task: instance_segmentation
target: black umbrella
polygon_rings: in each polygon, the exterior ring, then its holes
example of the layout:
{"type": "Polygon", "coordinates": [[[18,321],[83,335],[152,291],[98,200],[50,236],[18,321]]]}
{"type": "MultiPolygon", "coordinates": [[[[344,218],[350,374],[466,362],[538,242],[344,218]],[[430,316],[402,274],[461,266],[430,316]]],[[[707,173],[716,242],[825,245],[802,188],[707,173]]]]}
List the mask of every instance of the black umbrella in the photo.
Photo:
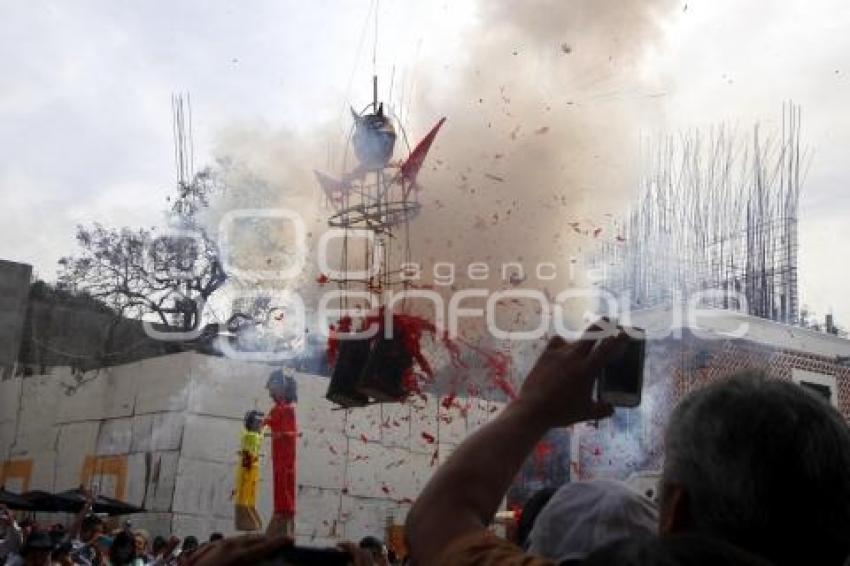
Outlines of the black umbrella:
{"type": "MultiPolygon", "coordinates": [[[[101,495],[94,497],[92,513],[103,513],[109,515],[123,515],[144,512],[144,508],[113,498],[101,495]]],[[[86,491],[82,488],[78,488],[56,493],[54,496],[62,505],[72,509],[72,512],[79,512],[87,500],[87,496],[86,491]]]]}
{"type": "Polygon", "coordinates": [[[94,506],[94,512],[99,513],[105,513],[111,516],[116,515],[124,515],[147,512],[144,508],[136,505],[113,498],[105,496],[99,496],[95,499],[94,506]]]}
{"type": "Polygon", "coordinates": [[[17,510],[32,510],[32,504],[22,496],[6,490],[4,486],[0,486],[0,504],[4,505],[10,509],[17,510]]]}
{"type": "MultiPolygon", "coordinates": [[[[75,512],[73,507],[66,501],[62,501],[52,494],[48,492],[39,490],[31,490],[20,495],[31,504],[31,510],[43,512],[75,512]]],[[[79,510],[79,505],[75,508],[79,510]]]]}

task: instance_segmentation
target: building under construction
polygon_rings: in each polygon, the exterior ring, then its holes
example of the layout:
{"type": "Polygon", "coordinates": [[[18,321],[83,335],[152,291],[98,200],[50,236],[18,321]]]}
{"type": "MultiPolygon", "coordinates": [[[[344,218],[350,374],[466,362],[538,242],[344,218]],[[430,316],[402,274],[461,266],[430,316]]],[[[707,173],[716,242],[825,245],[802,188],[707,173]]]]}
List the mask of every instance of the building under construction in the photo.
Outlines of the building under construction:
{"type": "Polygon", "coordinates": [[[691,131],[659,140],[645,147],[646,171],[641,180],[641,194],[613,239],[603,243],[592,265],[603,272],[603,286],[633,309],[630,323],[641,328],[663,330],[655,339],[647,341],[641,405],[633,409],[621,409],[599,427],[575,426],[571,438],[571,473],[582,480],[602,477],[629,478],[645,487],[647,495],[658,496],[657,480],[664,456],[664,435],[672,410],[688,393],[744,370],[762,371],[777,379],[790,381],[821,395],[846,418],[850,420],[850,341],[836,334],[830,321],[826,333],[807,326],[800,312],[797,270],[797,229],[799,193],[806,166],[806,153],[800,145],[801,109],[791,104],[784,106],[782,119],[769,136],[758,125],[745,134],[723,126],[705,132],[691,131]],[[677,306],[708,290],[720,291],[713,298],[704,293],[700,306],[727,309],[700,319],[698,327],[676,315],[677,306]],[[747,328],[743,335],[729,334],[731,329],[747,328]]]}
{"type": "Polygon", "coordinates": [[[693,130],[645,144],[644,153],[646,170],[641,178],[640,197],[618,230],[615,240],[603,244],[594,264],[604,270],[604,287],[619,296],[627,296],[631,309],[642,309],[692,297],[698,291],[717,290],[717,296],[707,301],[715,306],[790,324],[799,324],[797,261],[797,218],[800,187],[806,161],[800,142],[801,108],[792,104],[784,105],[781,124],[772,135],[764,135],[758,124],[746,135],[727,127],[711,128],[708,132],[693,130]]]}

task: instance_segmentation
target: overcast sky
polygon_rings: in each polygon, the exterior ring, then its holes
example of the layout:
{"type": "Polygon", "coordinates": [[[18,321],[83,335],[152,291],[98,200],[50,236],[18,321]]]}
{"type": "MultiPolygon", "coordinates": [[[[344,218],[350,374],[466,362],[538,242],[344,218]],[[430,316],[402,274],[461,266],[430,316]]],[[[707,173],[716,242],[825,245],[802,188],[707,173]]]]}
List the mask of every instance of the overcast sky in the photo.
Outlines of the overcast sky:
{"type": "MultiPolygon", "coordinates": [[[[209,159],[222,129],[238,124],[305,129],[330,119],[343,125],[345,105],[371,73],[370,38],[365,38],[370,1],[115,1],[48,2],[0,0],[0,186],[3,220],[0,224],[0,258],[32,263],[43,278],[53,278],[57,258],[74,250],[74,225],[83,222],[148,226],[156,224],[174,180],[170,96],[175,91],[190,91],[193,99],[196,163],[209,159]]],[[[785,99],[803,105],[804,139],[813,156],[802,196],[800,274],[802,301],[822,313],[833,310],[844,324],[850,324],[845,243],[850,235],[850,192],[845,185],[850,176],[850,2],[839,0],[684,0],[663,21],[664,36],[646,56],[643,73],[663,96],[661,128],[670,129],[727,121],[747,126],[757,120],[776,124],[785,99]]],[[[464,32],[476,18],[475,4],[465,0],[413,1],[381,1],[380,68],[385,77],[395,65],[398,79],[413,84],[417,65],[429,60],[446,61],[463,50],[464,32]]]]}

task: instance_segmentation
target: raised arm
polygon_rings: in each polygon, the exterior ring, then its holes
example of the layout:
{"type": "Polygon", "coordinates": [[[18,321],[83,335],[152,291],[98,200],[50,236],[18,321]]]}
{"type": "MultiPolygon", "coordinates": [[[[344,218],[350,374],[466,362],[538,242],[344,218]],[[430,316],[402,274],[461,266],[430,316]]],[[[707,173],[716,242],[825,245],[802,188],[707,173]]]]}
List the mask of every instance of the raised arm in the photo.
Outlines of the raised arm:
{"type": "Polygon", "coordinates": [[[85,501],[74,519],[68,527],[66,537],[67,540],[72,540],[79,537],[82,524],[86,516],[91,512],[93,507],[94,497],[90,490],[82,488],[85,494],[85,501]]]}
{"type": "Polygon", "coordinates": [[[571,345],[559,336],[551,340],[522,385],[518,398],[510,404],[493,420],[463,442],[430,480],[411,509],[406,524],[406,533],[415,564],[433,564],[439,555],[452,542],[463,536],[486,528],[522,464],[548,429],[611,416],[612,406],[593,401],[594,382],[599,371],[608,360],[621,354],[628,338],[623,332],[596,342],[587,338],[571,345]]]}

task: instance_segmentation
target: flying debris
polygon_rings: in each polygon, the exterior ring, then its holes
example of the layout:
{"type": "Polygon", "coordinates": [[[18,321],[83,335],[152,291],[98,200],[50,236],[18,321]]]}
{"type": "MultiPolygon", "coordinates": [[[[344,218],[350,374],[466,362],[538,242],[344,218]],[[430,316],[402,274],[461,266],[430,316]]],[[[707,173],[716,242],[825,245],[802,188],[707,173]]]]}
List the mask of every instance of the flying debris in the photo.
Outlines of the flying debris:
{"type": "MultiPolygon", "coordinates": [[[[329,226],[343,230],[343,250],[340,262],[342,274],[357,271],[365,276],[334,281],[343,290],[367,291],[384,300],[383,292],[397,287],[410,288],[411,282],[404,276],[401,266],[410,264],[407,226],[420,210],[418,175],[445,118],[440,119],[403,160],[393,160],[400,124],[378,99],[377,77],[373,77],[373,101],[360,112],[351,110],[354,127],[348,147],[352,148],[357,164],[337,178],[318,171],[313,171],[332,211],[328,219],[329,226]],[[366,265],[349,266],[355,246],[365,246],[363,255],[355,254],[359,262],[364,256],[366,265]],[[364,245],[362,235],[364,230],[374,236],[364,245]],[[393,246],[405,251],[400,254],[389,254],[393,246]],[[353,230],[362,231],[359,238],[349,233],[353,230]]],[[[394,312],[384,317],[385,307],[382,302],[356,320],[345,316],[333,327],[328,344],[329,361],[334,368],[326,398],[344,407],[362,406],[374,402],[400,401],[417,388],[415,368],[427,375],[431,370],[418,348],[423,332],[433,332],[431,324],[408,314],[394,312]],[[375,325],[381,330],[371,338],[352,339],[344,334],[357,333],[375,325]],[[385,336],[383,330],[386,323],[392,323],[392,332],[385,336]]],[[[339,310],[351,309],[343,295],[339,300],[339,310]]]]}
{"type": "Polygon", "coordinates": [[[525,274],[520,275],[520,274],[516,272],[512,272],[509,277],[509,283],[515,287],[523,283],[527,279],[525,274]]]}

